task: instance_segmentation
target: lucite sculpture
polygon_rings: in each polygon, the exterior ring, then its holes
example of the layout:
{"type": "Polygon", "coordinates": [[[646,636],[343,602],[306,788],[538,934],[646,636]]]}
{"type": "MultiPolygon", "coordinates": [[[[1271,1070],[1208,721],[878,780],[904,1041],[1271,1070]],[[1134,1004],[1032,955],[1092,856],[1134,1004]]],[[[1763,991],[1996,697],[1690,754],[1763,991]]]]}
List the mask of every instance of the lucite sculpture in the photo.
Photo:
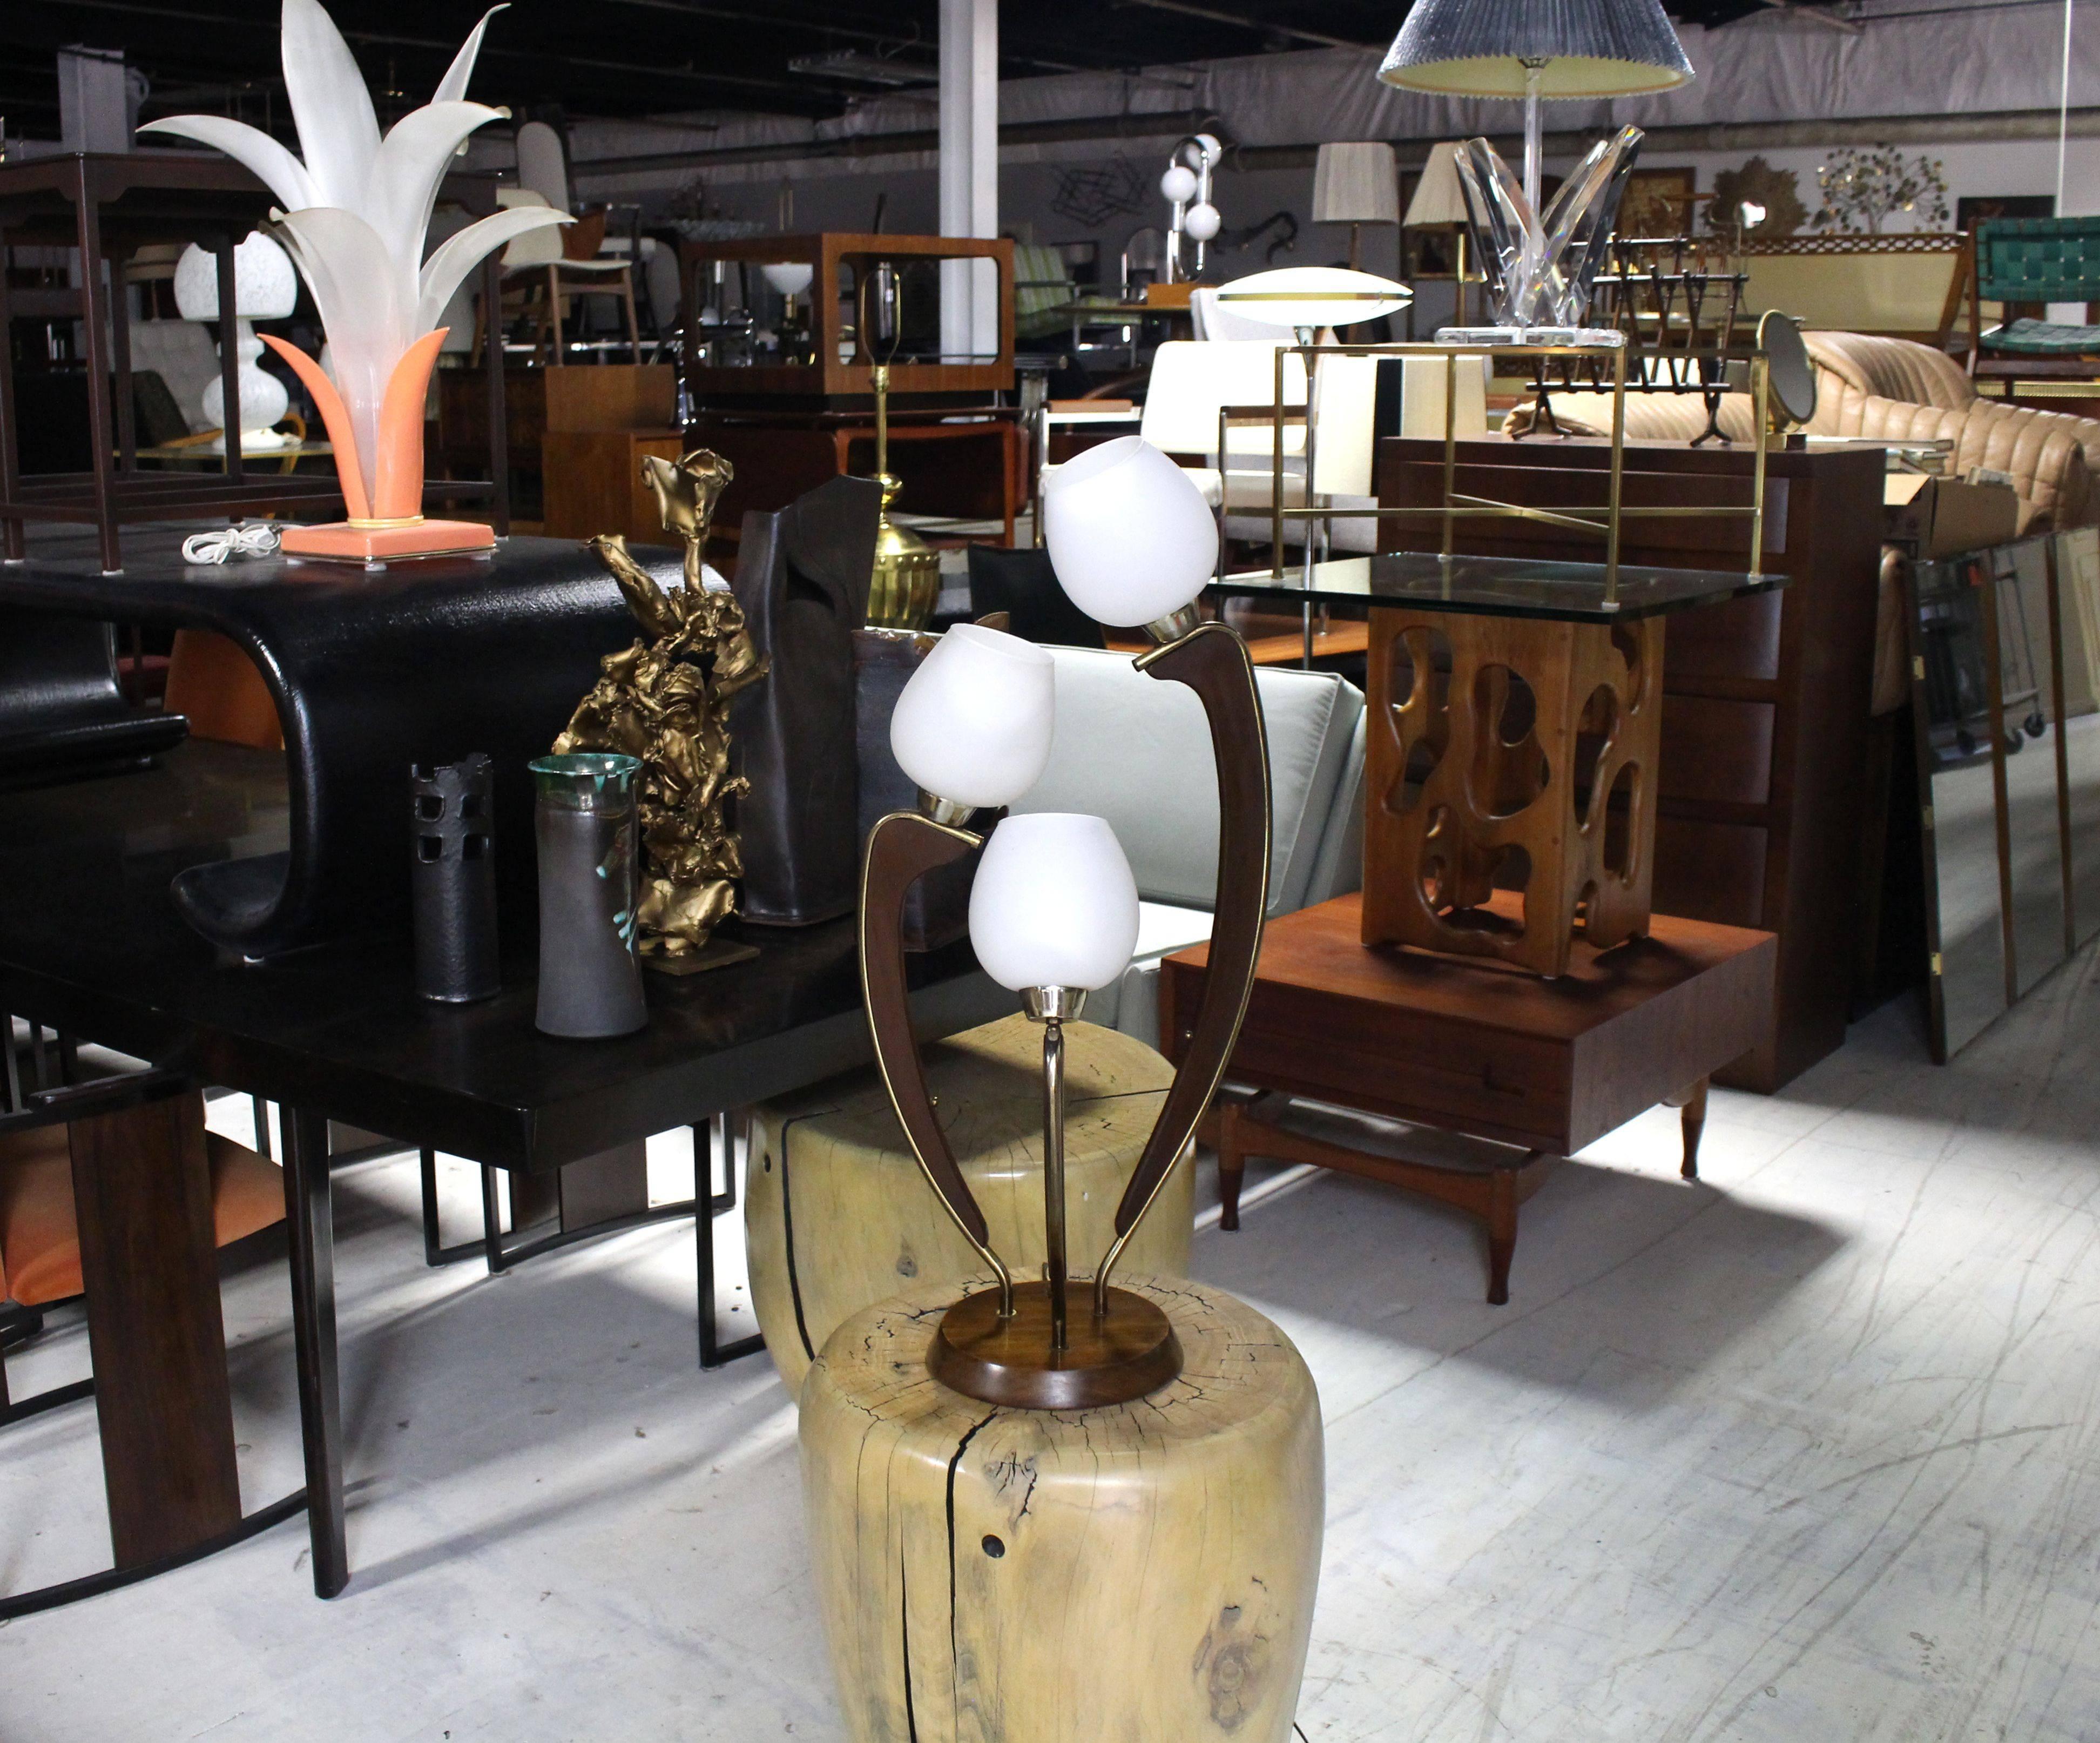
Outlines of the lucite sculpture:
{"type": "Polygon", "coordinates": [[[1456,156],[1476,249],[1488,274],[1493,327],[1442,329],[1438,337],[1469,342],[1554,342],[1608,344],[1621,342],[1617,332],[1584,328],[1593,280],[1643,135],[1628,126],[1609,139],[1599,141],[1561,186],[1540,218],[1508,165],[1485,138],[1467,140],[1456,156]]]}
{"type": "Polygon", "coordinates": [[[512,208],[471,223],[424,258],[425,237],[440,183],[469,136],[510,111],[463,99],[493,7],[473,29],[427,105],[408,113],[382,137],[360,68],[318,0],[283,0],[281,41],[285,82],[303,157],[296,157],[268,134],[225,117],[188,114],[149,122],[139,131],[179,135],[225,152],[254,173],[282,203],[273,223],[313,296],[328,338],[329,369],[271,334],[262,339],[293,369],[314,399],[329,431],[349,518],[341,525],[285,530],[281,547],[289,554],[375,563],[404,557],[493,548],[493,534],[485,524],[425,520],[421,510],[424,410],[428,378],[447,330],[437,324],[459,284],[488,254],[532,228],[571,222],[569,214],[542,207],[512,208]]]}

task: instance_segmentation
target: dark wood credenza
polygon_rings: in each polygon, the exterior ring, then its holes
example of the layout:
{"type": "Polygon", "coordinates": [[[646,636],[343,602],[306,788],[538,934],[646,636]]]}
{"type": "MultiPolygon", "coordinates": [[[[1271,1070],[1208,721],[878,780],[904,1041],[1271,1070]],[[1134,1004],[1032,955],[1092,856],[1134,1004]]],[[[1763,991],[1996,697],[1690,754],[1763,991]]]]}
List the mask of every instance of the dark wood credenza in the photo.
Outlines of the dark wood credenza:
{"type": "MultiPolygon", "coordinates": [[[[1860,849],[1882,520],[1883,458],[1879,450],[1817,453],[1796,450],[1769,454],[1764,568],[1789,576],[1785,589],[1670,618],[1666,634],[1653,898],[1656,911],[1778,933],[1774,1017],[1767,1040],[1715,1079],[1734,1087],[1771,1092],[1835,1049],[1844,1039],[1864,907],[1860,849]]],[[[1540,507],[1602,506],[1606,499],[1609,445],[1599,440],[1462,442],[1455,488],[1459,493],[1540,507]]],[[[1624,485],[1628,504],[1748,503],[1754,457],[1749,451],[1629,442],[1624,485]]],[[[1680,516],[1626,522],[1626,560],[1690,568],[1747,567],[1748,527],[1741,518],[1680,516]]],[[[1603,544],[1541,522],[1459,522],[1458,549],[1498,554],[1599,560],[1603,544]]],[[[1421,505],[1442,501],[1441,443],[1396,438],[1380,443],[1377,482],[1382,505],[1421,505]]],[[[1383,522],[1384,549],[1437,549],[1440,523],[1423,517],[1383,522]]]]}

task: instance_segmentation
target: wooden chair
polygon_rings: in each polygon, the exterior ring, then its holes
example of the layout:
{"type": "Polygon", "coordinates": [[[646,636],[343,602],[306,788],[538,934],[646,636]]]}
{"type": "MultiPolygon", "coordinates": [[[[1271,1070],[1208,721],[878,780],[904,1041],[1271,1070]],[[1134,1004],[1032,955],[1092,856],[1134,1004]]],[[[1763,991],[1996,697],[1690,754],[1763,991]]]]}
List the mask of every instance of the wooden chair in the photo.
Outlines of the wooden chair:
{"type": "MultiPolygon", "coordinates": [[[[568,297],[618,296],[624,307],[632,362],[640,362],[641,348],[631,262],[624,257],[597,258],[595,250],[602,235],[603,214],[593,215],[595,232],[572,240],[562,234],[562,227],[538,229],[518,238],[507,245],[502,258],[502,281],[521,290],[520,306],[535,315],[535,346],[545,346],[551,365],[565,364],[562,336],[568,297]]],[[[507,207],[549,205],[546,197],[531,188],[498,189],[498,203],[507,207]]],[[[489,314],[486,309],[479,311],[475,349],[479,351],[489,314]]],[[[505,311],[498,311],[496,319],[505,320],[505,311]]]]}
{"type": "MultiPolygon", "coordinates": [[[[8,1026],[6,1074],[0,1082],[0,1427],[92,1394],[93,1380],[76,1381],[14,1402],[7,1383],[3,1353],[42,1330],[44,1308],[82,1295],[82,1270],[69,1145],[70,1122],[105,1110],[105,1105],[137,1087],[135,1073],[80,1081],[73,1049],[61,1038],[47,1045],[43,1027],[31,1024],[28,1047],[15,1044],[11,1019],[0,1017],[8,1026]]],[[[215,1238],[221,1247],[278,1222],[285,1214],[281,1171],[273,1163],[215,1133],[206,1133],[215,1238]]]]}
{"type": "Polygon", "coordinates": [[[1970,339],[1967,366],[1972,379],[2005,381],[2006,399],[2014,399],[2021,380],[2059,378],[2084,379],[2100,376],[2100,325],[2055,324],[2019,311],[2029,308],[2045,316],[2049,302],[2085,302],[2089,321],[2100,298],[2100,216],[1992,220],[1979,223],[1970,242],[1969,270],[1970,339]],[[1980,304],[1987,299],[2004,304],[2005,320],[1988,332],[1983,331],[1980,304]]]}

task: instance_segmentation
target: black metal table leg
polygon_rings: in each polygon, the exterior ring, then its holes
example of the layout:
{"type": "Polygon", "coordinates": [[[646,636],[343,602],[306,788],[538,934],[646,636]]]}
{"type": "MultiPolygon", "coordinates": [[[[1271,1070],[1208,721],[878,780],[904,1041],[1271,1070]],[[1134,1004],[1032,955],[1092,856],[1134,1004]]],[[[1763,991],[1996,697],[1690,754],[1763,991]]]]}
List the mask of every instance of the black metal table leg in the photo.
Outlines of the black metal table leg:
{"type": "Polygon", "coordinates": [[[695,1226],[699,1366],[709,1370],[764,1350],[763,1335],[757,1333],[726,1343],[719,1339],[712,1225],[716,1216],[735,1208],[737,1200],[734,1132],[730,1130],[728,1116],[717,1115],[710,1122],[694,1125],[695,1176],[695,1226]],[[725,1190],[715,1194],[712,1176],[712,1138],[718,1127],[723,1136],[725,1190]]]}
{"type": "Polygon", "coordinates": [[[329,1599],[341,1593],[349,1581],[341,1455],[341,1431],[327,1119],[320,1114],[283,1108],[284,1167],[295,1341],[315,1587],[317,1595],[329,1599]]]}

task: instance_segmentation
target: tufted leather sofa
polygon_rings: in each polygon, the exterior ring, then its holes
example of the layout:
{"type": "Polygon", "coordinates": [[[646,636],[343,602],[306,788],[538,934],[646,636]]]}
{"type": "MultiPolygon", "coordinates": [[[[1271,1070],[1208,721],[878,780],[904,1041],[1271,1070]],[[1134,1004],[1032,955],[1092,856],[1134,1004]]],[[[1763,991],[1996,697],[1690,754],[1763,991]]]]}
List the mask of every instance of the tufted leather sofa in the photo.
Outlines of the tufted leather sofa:
{"type": "MultiPolygon", "coordinates": [[[[2020,501],[2018,532],[2023,534],[2099,522],[2100,421],[1979,399],[1959,363],[1945,353],[1912,341],[1824,330],[1802,335],[1818,372],[1819,408],[1808,428],[1812,434],[1873,438],[1952,439],[1957,445],[1951,471],[1961,475],[1980,466],[2010,474],[2020,501]]],[[[1705,428],[1705,409],[1696,396],[1629,395],[1626,429],[1629,437],[1688,440],[1705,428]]],[[[1723,404],[1720,423],[1732,439],[1748,439],[1753,420],[1748,395],[1730,395],[1723,404]]],[[[1574,407],[1556,403],[1556,414],[1574,407]]]]}

